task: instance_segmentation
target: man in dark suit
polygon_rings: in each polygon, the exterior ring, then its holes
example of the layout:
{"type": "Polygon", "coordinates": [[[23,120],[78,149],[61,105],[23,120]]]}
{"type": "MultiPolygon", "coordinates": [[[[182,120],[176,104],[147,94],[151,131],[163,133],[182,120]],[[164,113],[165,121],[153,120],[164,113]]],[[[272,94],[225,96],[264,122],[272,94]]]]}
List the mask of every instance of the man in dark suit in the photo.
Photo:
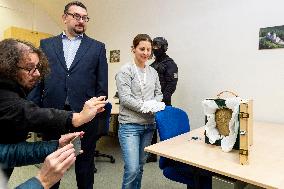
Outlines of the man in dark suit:
{"type": "MultiPolygon", "coordinates": [[[[47,78],[46,78],[29,94],[29,98],[43,107],[72,110],[77,112],[81,110],[85,101],[95,96],[107,96],[108,84],[108,75],[105,45],[100,42],[88,37],[85,33],[86,25],[89,20],[86,7],[81,2],[76,1],[66,4],[62,18],[65,25],[65,29],[62,34],[41,41],[40,46],[48,58],[51,71],[47,78]]],[[[96,124],[96,119],[79,129],[85,132],[82,142],[82,149],[84,153],[78,156],[75,163],[75,169],[78,189],[93,189],[94,177],[93,173],[94,167],[94,159],[96,143],[98,137],[96,124]]],[[[55,132],[49,133],[43,133],[43,139],[47,140],[58,139],[61,134],[55,132]]],[[[59,188],[59,184],[55,188],[59,188]]]]}

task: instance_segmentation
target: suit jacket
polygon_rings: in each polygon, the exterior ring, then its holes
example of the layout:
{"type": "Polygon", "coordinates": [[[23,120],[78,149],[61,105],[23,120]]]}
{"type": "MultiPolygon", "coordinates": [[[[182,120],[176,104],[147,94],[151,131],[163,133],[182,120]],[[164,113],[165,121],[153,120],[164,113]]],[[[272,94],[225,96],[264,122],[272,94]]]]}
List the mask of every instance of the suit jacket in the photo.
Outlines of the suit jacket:
{"type": "Polygon", "coordinates": [[[62,35],[55,36],[47,39],[41,40],[40,46],[48,58],[49,64],[51,71],[49,75],[29,94],[29,98],[43,107],[51,107],[63,110],[67,96],[72,110],[80,112],[86,100],[96,96],[107,95],[108,87],[108,67],[106,57],[106,52],[104,44],[91,38],[84,34],[84,35],[78,50],[69,70],[67,69],[63,50],[62,35]]]}

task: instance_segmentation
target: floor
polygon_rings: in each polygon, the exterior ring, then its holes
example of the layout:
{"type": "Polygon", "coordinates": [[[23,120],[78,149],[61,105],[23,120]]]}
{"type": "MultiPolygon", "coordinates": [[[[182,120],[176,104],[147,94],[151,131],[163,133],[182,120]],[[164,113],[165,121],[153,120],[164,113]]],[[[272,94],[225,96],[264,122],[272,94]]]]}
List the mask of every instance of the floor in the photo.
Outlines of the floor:
{"type": "MultiPolygon", "coordinates": [[[[102,158],[96,158],[96,167],[98,171],[94,176],[95,181],[94,188],[97,189],[117,189],[121,188],[122,177],[123,173],[123,163],[119,143],[117,137],[112,137],[108,136],[104,137],[99,141],[97,149],[101,149],[101,152],[105,152],[108,154],[114,155],[115,159],[115,164],[110,163],[108,159],[102,158]]],[[[144,171],[142,183],[142,189],[156,189],[160,188],[177,189],[184,189],[187,187],[185,185],[178,183],[172,181],[167,179],[162,175],[162,171],[158,168],[158,163],[147,163],[144,168],[144,171]]],[[[35,165],[17,168],[15,169],[9,181],[9,188],[14,188],[18,184],[37,174],[38,170],[39,170],[35,165]]],[[[74,171],[74,167],[72,167],[65,175],[61,181],[60,189],[76,189],[76,183],[74,171]]]]}

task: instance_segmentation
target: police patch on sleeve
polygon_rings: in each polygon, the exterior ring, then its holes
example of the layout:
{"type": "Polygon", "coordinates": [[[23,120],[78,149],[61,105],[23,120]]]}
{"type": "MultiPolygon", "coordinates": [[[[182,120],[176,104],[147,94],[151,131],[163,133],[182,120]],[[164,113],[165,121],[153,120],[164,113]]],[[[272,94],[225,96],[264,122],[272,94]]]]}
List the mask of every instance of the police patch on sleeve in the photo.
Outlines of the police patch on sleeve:
{"type": "Polygon", "coordinates": [[[178,79],[178,73],[174,73],[173,75],[175,79],[178,79]]]}

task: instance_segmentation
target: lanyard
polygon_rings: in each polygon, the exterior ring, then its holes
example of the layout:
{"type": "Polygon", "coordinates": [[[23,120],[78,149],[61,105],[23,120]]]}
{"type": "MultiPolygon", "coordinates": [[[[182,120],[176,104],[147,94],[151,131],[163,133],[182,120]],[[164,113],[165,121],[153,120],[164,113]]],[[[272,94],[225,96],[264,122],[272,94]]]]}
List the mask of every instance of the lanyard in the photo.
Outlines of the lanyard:
{"type": "Polygon", "coordinates": [[[134,64],[134,65],[136,72],[139,82],[141,90],[142,95],[142,99],[144,99],[143,90],[146,84],[146,65],[145,68],[145,72],[143,72],[143,82],[138,71],[138,69],[135,63],[134,64]]]}
{"type": "Polygon", "coordinates": [[[146,70],[145,68],[145,72],[143,72],[143,82],[138,71],[138,69],[135,63],[135,68],[136,72],[139,82],[141,89],[142,90],[146,84],[146,70]]]}

